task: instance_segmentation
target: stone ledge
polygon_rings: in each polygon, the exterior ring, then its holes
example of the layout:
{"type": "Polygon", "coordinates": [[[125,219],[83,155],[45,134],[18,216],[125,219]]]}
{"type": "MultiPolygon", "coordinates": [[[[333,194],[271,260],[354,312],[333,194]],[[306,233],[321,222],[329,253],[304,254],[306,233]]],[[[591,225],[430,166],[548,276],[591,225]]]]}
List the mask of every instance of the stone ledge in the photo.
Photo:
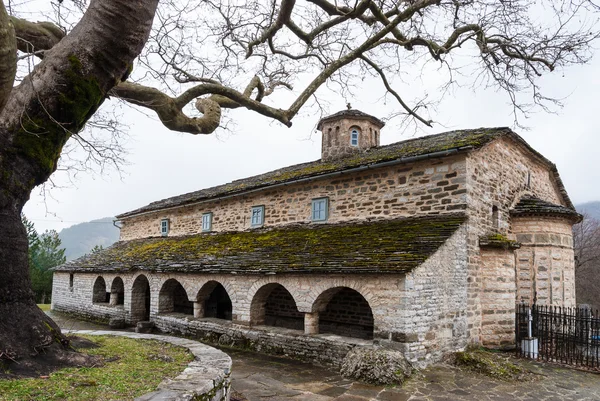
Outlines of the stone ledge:
{"type": "Polygon", "coordinates": [[[160,383],[157,391],[149,393],[135,399],[137,401],[183,401],[192,400],[215,401],[226,401],[230,399],[231,372],[232,360],[228,355],[221,351],[196,341],[170,336],[97,330],[63,330],[64,333],[74,334],[105,335],[119,336],[138,339],[156,340],[187,348],[194,356],[194,360],[190,362],[184,371],[178,376],[173,379],[166,380],[160,383]]]}

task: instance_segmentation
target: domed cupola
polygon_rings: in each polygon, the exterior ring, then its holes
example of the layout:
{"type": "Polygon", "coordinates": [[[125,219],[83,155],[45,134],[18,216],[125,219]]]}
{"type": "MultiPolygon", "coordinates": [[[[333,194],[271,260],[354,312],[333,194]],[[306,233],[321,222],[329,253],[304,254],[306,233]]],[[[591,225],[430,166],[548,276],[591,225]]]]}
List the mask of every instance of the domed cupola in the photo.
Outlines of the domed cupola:
{"type": "Polygon", "coordinates": [[[322,132],[322,160],[325,161],[364,151],[373,147],[379,146],[380,142],[380,130],[385,124],[384,122],[375,117],[354,109],[348,103],[348,109],[336,113],[321,119],[317,125],[317,129],[322,132]]]}

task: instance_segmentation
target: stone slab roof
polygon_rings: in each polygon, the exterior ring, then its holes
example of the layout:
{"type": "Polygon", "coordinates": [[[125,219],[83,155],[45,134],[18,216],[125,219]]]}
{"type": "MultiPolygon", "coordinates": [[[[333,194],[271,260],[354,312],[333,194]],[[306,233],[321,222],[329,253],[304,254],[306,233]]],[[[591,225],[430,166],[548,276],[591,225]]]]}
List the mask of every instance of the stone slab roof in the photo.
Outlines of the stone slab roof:
{"type": "Polygon", "coordinates": [[[573,209],[564,206],[551,203],[532,196],[524,196],[514,207],[509,213],[513,216],[534,216],[545,215],[560,216],[570,218],[577,222],[581,221],[582,216],[573,209]]]}
{"type": "Polygon", "coordinates": [[[364,222],[352,222],[340,224],[306,224],[238,232],[212,233],[189,236],[149,238],[119,242],[105,250],[74,260],[55,268],[56,271],[76,271],[111,272],[139,270],[170,272],[237,273],[261,274],[270,273],[392,273],[409,271],[422,263],[436,251],[459,227],[465,220],[464,214],[454,214],[364,222]]]}
{"type": "MultiPolygon", "coordinates": [[[[416,157],[426,157],[430,155],[444,156],[445,152],[451,153],[456,151],[480,148],[495,139],[507,135],[515,137],[539,157],[544,158],[532,149],[516,134],[508,128],[482,128],[476,129],[454,131],[412,139],[370,149],[364,152],[339,159],[324,162],[320,160],[295,165],[276,170],[263,174],[234,181],[230,183],[184,194],[153,202],[135,210],[118,215],[118,220],[139,214],[172,207],[182,206],[201,201],[243,193],[249,191],[304,179],[310,179],[329,174],[366,166],[376,167],[384,163],[397,160],[409,162],[416,157]]],[[[548,163],[553,166],[547,159],[543,159],[548,163]]]]}
{"type": "Polygon", "coordinates": [[[332,120],[334,120],[346,117],[349,118],[361,119],[366,120],[370,120],[380,128],[386,125],[383,121],[373,116],[356,109],[346,109],[348,110],[343,110],[322,118],[317,125],[317,129],[321,130],[322,124],[332,120]]]}

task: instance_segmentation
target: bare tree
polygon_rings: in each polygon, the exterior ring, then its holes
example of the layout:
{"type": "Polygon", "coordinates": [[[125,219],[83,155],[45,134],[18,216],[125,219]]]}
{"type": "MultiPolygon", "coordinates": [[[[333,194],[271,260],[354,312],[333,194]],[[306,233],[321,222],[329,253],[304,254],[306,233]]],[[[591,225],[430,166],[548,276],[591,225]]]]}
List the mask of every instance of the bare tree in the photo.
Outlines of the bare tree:
{"type": "MultiPolygon", "coordinates": [[[[293,0],[194,0],[163,2],[157,10],[158,0],[91,0],[88,6],[80,0],[69,11],[69,19],[81,12],[81,19],[71,27],[63,13],[53,22],[31,22],[20,17],[16,4],[0,2],[0,227],[4,228],[0,241],[0,358],[24,358],[65,340],[56,327],[33,303],[27,266],[27,239],[19,215],[33,188],[46,182],[54,171],[68,139],[75,139],[102,158],[112,156],[80,133],[107,97],[112,96],[156,113],[162,123],[171,130],[196,134],[210,134],[223,124],[223,118],[231,109],[246,108],[290,127],[295,116],[310,101],[319,102],[319,91],[326,86],[342,94],[351,94],[358,79],[369,73],[381,81],[382,92],[396,100],[398,114],[421,124],[432,125],[434,116],[429,114],[431,98],[407,99],[398,87],[398,76],[413,71],[412,67],[432,64],[447,78],[440,94],[453,85],[465,84],[491,86],[506,92],[517,114],[529,112],[531,106],[545,107],[555,101],[541,93],[538,83],[541,75],[567,66],[586,62],[591,56],[591,43],[599,37],[594,22],[599,9],[591,0],[557,0],[539,3],[532,0],[336,0],[308,0],[300,5],[293,0]],[[28,62],[29,69],[16,80],[18,65],[28,62]]],[[[56,4],[59,12],[67,1],[56,4]]]]}
{"type": "Polygon", "coordinates": [[[582,222],[573,227],[573,234],[575,257],[576,294],[578,303],[589,304],[595,309],[600,308],[600,221],[590,217],[589,215],[584,214],[584,218],[582,222]]]}
{"type": "Polygon", "coordinates": [[[599,221],[585,214],[582,222],[573,227],[573,236],[575,256],[575,263],[576,270],[591,268],[596,268],[600,269],[600,221],[599,221]]]}

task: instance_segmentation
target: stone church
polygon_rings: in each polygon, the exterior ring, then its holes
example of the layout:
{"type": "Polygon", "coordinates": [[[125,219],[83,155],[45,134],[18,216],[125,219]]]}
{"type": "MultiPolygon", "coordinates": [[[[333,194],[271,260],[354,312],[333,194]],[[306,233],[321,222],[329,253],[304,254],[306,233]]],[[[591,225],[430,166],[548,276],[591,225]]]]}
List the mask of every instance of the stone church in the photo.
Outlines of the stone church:
{"type": "Polygon", "coordinates": [[[322,159],[297,165],[162,200],[116,216],[121,227],[120,241],[109,248],[62,265],[54,273],[52,309],[95,319],[121,318],[130,324],[150,320],[162,331],[182,333],[209,341],[337,365],[352,347],[376,345],[402,351],[415,366],[424,366],[473,342],[496,348],[513,344],[515,302],[573,306],[575,302],[572,225],[580,220],[563,186],[555,165],[508,128],[485,128],[453,131],[380,146],[382,120],[351,108],[321,119],[317,127],[322,133],[322,159]]]}

